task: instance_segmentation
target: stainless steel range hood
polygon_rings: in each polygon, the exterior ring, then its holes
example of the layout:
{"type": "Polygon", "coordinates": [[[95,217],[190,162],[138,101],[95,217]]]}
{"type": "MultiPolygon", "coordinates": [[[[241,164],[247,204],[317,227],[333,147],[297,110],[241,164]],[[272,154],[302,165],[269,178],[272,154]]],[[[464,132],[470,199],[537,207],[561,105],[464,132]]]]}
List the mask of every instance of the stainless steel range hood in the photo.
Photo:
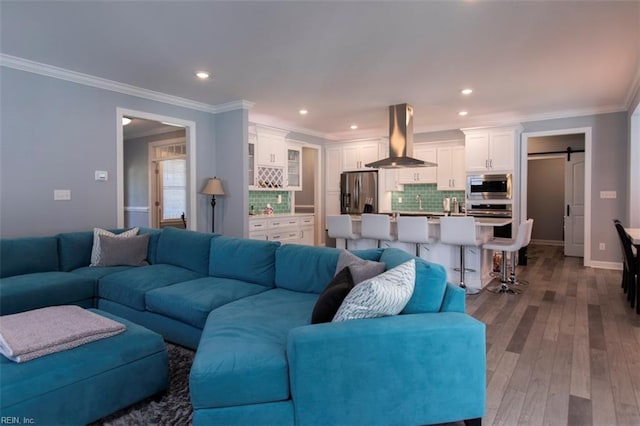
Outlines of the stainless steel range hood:
{"type": "Polygon", "coordinates": [[[412,159],[413,151],[413,107],[405,103],[403,104],[393,105],[389,107],[389,157],[381,160],[366,164],[365,167],[380,168],[430,167],[434,167],[438,164],[413,158],[412,159]]]}

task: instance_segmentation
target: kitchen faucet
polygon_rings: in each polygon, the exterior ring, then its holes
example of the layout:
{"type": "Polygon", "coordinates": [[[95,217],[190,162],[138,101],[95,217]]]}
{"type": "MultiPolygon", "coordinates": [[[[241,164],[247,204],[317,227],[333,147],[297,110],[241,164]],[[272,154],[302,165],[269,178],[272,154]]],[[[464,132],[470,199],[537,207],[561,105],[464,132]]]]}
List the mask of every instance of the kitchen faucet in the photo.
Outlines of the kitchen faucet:
{"type": "Polygon", "coordinates": [[[423,210],[422,203],[422,198],[418,193],[415,198],[419,203],[419,210],[423,210]]]}

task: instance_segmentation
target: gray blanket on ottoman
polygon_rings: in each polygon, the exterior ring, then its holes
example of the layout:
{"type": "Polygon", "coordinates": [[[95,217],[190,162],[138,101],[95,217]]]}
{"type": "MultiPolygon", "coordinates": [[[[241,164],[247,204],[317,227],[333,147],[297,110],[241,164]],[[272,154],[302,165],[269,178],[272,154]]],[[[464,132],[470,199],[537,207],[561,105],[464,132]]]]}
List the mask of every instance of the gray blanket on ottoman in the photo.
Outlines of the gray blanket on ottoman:
{"type": "Polygon", "coordinates": [[[43,308],[0,317],[0,353],[11,360],[17,362],[25,362],[42,356],[76,347],[97,340],[113,336],[125,331],[125,325],[102,316],[73,305],[67,305],[43,308]]]}

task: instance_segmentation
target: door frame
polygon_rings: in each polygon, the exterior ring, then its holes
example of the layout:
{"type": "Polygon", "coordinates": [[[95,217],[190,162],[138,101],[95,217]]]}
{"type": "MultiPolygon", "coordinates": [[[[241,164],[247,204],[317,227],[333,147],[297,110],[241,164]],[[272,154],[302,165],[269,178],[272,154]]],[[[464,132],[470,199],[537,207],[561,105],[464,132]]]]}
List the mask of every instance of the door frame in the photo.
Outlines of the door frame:
{"type": "Polygon", "coordinates": [[[196,188],[196,122],[147,112],[116,107],[116,155],[117,159],[116,166],[117,208],[117,228],[124,228],[124,142],[122,120],[123,116],[127,116],[161,122],[171,122],[185,127],[185,137],[188,173],[187,174],[187,229],[195,230],[197,221],[197,212],[196,203],[197,199],[196,188]]]}
{"type": "MultiPolygon", "coordinates": [[[[303,141],[291,139],[291,141],[300,147],[302,156],[302,149],[305,148],[316,150],[316,158],[314,176],[314,233],[314,237],[315,245],[322,245],[323,239],[323,231],[325,228],[323,210],[324,191],[323,172],[323,155],[324,151],[323,146],[318,145],[303,141]]],[[[292,212],[295,212],[295,191],[292,191],[292,203],[291,208],[292,212]]]]}
{"type": "Polygon", "coordinates": [[[520,221],[525,221],[527,218],[527,211],[528,151],[528,139],[532,137],[555,136],[573,134],[583,134],[585,139],[585,199],[584,250],[583,265],[589,267],[598,267],[592,260],[591,253],[591,198],[592,176],[592,127],[581,127],[579,128],[570,128],[544,131],[530,132],[523,132],[521,139],[520,190],[520,221]]]}

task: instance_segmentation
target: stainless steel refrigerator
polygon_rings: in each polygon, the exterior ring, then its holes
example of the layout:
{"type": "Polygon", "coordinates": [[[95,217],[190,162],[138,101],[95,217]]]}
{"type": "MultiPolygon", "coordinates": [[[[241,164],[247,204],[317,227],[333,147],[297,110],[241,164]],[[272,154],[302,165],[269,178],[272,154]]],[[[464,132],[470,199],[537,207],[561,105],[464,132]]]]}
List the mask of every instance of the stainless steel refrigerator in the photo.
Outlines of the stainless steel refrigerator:
{"type": "Polygon", "coordinates": [[[341,189],[341,214],[348,214],[378,213],[378,170],[372,170],[366,171],[343,172],[341,175],[340,185],[341,189]]]}

